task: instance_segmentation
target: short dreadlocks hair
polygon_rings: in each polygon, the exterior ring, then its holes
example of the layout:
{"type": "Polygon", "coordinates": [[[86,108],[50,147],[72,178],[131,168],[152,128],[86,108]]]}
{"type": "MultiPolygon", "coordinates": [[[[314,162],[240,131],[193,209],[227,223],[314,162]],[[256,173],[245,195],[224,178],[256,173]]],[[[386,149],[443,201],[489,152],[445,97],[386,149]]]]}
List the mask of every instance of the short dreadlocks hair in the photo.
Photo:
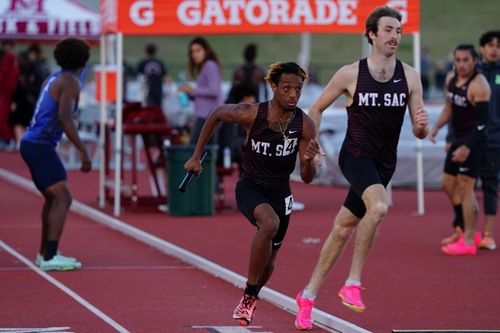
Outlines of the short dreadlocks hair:
{"type": "Polygon", "coordinates": [[[308,75],[306,71],[294,62],[277,62],[270,65],[266,78],[265,78],[269,85],[275,84],[278,85],[279,80],[282,74],[294,74],[299,76],[304,81],[308,79],[308,75]]]}

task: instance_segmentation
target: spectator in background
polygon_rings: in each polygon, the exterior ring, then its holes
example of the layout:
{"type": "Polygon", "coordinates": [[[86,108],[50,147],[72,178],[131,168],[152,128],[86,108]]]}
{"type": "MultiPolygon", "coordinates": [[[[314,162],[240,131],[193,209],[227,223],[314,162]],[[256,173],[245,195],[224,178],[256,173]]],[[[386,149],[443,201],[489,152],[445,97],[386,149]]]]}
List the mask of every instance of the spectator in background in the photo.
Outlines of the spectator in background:
{"type": "Polygon", "coordinates": [[[479,170],[483,194],[483,206],[485,218],[485,227],[482,240],[478,247],[482,249],[494,250],[496,245],[493,235],[493,227],[498,206],[499,172],[500,174],[500,30],[486,32],[479,38],[480,50],[480,57],[478,61],[479,70],[483,73],[488,81],[491,89],[491,96],[489,106],[488,143],[488,148],[479,170]]]}
{"type": "Polygon", "coordinates": [[[168,70],[164,63],[156,57],[157,49],[155,44],[150,43],[145,46],[145,59],[140,61],[137,67],[137,75],[144,75],[144,82],[146,91],[145,102],[146,106],[155,106],[162,107],[163,95],[163,83],[171,81],[168,74],[168,70]]]}
{"type": "Polygon", "coordinates": [[[423,90],[423,96],[424,100],[428,100],[430,96],[430,88],[431,80],[432,62],[430,56],[430,51],[426,48],[424,48],[421,53],[420,62],[420,68],[421,74],[420,72],[422,86],[423,90]]]}
{"type": "MultiPolygon", "coordinates": [[[[242,149],[246,141],[246,133],[242,126],[236,123],[224,123],[220,126],[218,142],[219,146],[218,159],[217,163],[219,166],[223,165],[223,147],[229,147],[231,151],[231,158],[233,163],[238,165],[240,175],[242,171],[241,162],[242,149]]],[[[254,86],[246,83],[241,83],[233,86],[230,91],[226,103],[229,104],[248,103],[253,104],[257,102],[255,95],[256,95],[256,90],[254,86]]]]}
{"type": "Polygon", "coordinates": [[[265,72],[262,67],[255,64],[255,60],[257,55],[257,44],[251,43],[245,47],[243,55],[245,62],[244,64],[235,69],[233,73],[232,84],[233,85],[244,83],[253,86],[255,93],[255,98],[257,102],[260,101],[260,92],[261,84],[264,89],[264,100],[268,99],[267,85],[265,79],[265,72]]]}
{"type": "Polygon", "coordinates": [[[34,96],[30,94],[28,85],[30,77],[32,76],[32,66],[30,66],[30,62],[28,52],[21,52],[18,56],[19,73],[17,85],[12,97],[10,111],[8,119],[8,124],[13,128],[16,141],[16,150],[18,150],[21,138],[25,132],[32,118],[38,93],[34,96]]]}
{"type": "Polygon", "coordinates": [[[19,72],[16,55],[13,53],[14,41],[10,40],[4,40],[1,45],[0,54],[0,150],[10,147],[10,148],[14,148],[15,144],[15,137],[13,129],[8,123],[9,114],[11,109],[11,104],[12,96],[16,88],[18,80],[19,72]]]}
{"type": "Polygon", "coordinates": [[[25,52],[21,52],[18,56],[19,69],[20,71],[16,88],[12,99],[11,108],[11,112],[9,118],[9,124],[13,127],[16,140],[16,149],[19,149],[20,140],[24,133],[32,118],[37,100],[42,86],[44,82],[50,74],[50,69],[46,60],[43,56],[40,46],[35,42],[25,52]]]}
{"type": "MultiPolygon", "coordinates": [[[[178,87],[178,91],[187,93],[191,99],[194,99],[194,112],[195,122],[190,132],[190,137],[189,144],[194,145],[197,141],[206,120],[210,114],[215,108],[223,103],[222,82],[222,68],[218,56],[206,39],[202,37],[196,37],[188,44],[188,60],[189,72],[192,77],[196,79],[196,85],[193,87],[185,82],[178,87]]],[[[210,140],[211,144],[218,142],[217,131],[210,140]]]]}

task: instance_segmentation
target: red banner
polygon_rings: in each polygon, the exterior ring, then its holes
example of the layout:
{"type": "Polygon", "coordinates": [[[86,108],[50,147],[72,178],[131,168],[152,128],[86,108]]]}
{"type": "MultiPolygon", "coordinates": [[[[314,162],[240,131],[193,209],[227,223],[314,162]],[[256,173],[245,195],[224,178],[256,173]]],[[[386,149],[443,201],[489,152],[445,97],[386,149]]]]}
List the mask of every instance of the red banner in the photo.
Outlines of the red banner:
{"type": "MultiPolygon", "coordinates": [[[[419,0],[262,0],[127,0],[116,1],[116,8],[117,30],[127,35],[153,35],[164,34],[171,35],[194,34],[231,34],[264,33],[363,33],[365,29],[365,20],[368,15],[376,6],[387,5],[400,11],[403,16],[403,33],[419,32],[419,0]]],[[[114,0],[101,0],[101,3],[108,3],[114,0]]],[[[113,21],[103,17],[102,22],[113,21]]]]}

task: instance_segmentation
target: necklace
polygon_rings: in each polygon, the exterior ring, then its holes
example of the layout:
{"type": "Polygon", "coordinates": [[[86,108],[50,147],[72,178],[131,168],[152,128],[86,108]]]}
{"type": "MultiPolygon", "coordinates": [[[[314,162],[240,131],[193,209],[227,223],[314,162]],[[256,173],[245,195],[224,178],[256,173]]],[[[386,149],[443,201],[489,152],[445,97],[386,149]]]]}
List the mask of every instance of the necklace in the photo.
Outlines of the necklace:
{"type": "Polygon", "coordinates": [[[296,109],[295,108],[292,114],[287,120],[283,121],[280,118],[274,110],[271,101],[268,102],[269,107],[268,107],[271,111],[274,117],[279,128],[279,130],[283,137],[283,141],[287,141],[288,143],[288,135],[285,134],[287,128],[289,124],[294,118],[296,113],[296,109]]]}

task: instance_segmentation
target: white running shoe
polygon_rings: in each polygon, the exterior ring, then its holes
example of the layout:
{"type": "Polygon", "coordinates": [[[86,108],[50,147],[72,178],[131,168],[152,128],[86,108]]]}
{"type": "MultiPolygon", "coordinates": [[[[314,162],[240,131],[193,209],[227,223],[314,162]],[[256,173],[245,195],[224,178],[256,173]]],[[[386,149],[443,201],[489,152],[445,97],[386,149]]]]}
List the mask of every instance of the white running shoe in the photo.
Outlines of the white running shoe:
{"type": "Polygon", "coordinates": [[[81,268],[81,263],[75,260],[67,260],[71,258],[68,258],[60,255],[56,255],[51,259],[46,261],[42,260],[39,266],[41,270],[48,271],[52,270],[61,271],[73,270],[81,268]]]}
{"type": "MultiPolygon", "coordinates": [[[[41,261],[45,258],[39,253],[37,253],[35,261],[35,264],[38,266],[40,266],[41,261]]],[[[61,257],[69,261],[77,261],[76,258],[63,256],[58,250],[57,255],[61,257]]]]}

